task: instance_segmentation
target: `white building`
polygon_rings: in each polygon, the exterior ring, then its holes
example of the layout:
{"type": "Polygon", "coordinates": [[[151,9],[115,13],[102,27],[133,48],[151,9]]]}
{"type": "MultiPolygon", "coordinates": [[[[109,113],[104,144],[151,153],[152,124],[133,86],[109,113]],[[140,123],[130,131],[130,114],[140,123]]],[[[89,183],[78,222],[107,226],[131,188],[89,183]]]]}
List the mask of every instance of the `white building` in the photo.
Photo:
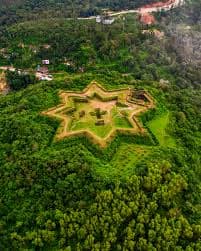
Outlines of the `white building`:
{"type": "Polygon", "coordinates": [[[102,21],[103,24],[107,25],[111,25],[115,20],[114,18],[104,18],[102,21]]]}
{"type": "Polygon", "coordinates": [[[50,81],[54,79],[53,78],[52,75],[46,75],[48,76],[45,75],[43,76],[42,77],[41,75],[40,80],[46,81],[50,81]]]}
{"type": "Polygon", "coordinates": [[[49,65],[50,63],[50,61],[46,59],[47,60],[42,60],[42,64],[45,65],[49,65]]]}
{"type": "Polygon", "coordinates": [[[99,14],[96,18],[96,23],[101,23],[102,19],[100,15],[99,14]]]}
{"type": "Polygon", "coordinates": [[[37,79],[43,81],[49,81],[53,80],[53,76],[48,74],[44,74],[39,72],[35,72],[37,73],[35,74],[37,79]]]}
{"type": "Polygon", "coordinates": [[[115,19],[109,16],[102,16],[98,15],[96,18],[96,23],[101,23],[105,25],[111,25],[115,20],[115,19]]]}

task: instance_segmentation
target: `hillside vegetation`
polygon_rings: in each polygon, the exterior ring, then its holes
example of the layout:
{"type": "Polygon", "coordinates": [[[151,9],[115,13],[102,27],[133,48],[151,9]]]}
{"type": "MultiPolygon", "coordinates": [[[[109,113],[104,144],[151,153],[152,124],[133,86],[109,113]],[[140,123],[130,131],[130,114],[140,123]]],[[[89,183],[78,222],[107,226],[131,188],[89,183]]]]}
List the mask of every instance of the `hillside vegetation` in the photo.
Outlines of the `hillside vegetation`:
{"type": "Polygon", "coordinates": [[[45,19],[56,17],[72,17],[74,18],[78,16],[86,17],[88,16],[100,14],[102,13],[102,9],[118,10],[125,9],[131,9],[135,8],[154,2],[159,2],[159,0],[134,0],[130,1],[112,0],[102,0],[104,1],[96,0],[91,1],[85,0],[81,1],[75,0],[17,0],[0,0],[0,25],[15,23],[17,19],[18,20],[45,19]]]}
{"type": "Polygon", "coordinates": [[[126,15],[124,19],[118,17],[112,25],[106,26],[95,23],[95,20],[70,20],[63,18],[48,18],[55,5],[52,0],[43,20],[28,20],[25,12],[41,17],[41,2],[37,1],[33,2],[34,11],[19,2],[15,2],[16,6],[2,10],[5,18],[0,28],[0,66],[14,66],[16,71],[4,71],[10,90],[7,95],[0,95],[0,250],[17,250],[108,251],[157,251],[182,250],[186,251],[201,250],[201,162],[200,158],[201,146],[201,71],[199,63],[193,60],[186,60],[177,43],[177,33],[171,32],[171,27],[183,24],[184,27],[191,25],[191,32],[200,32],[200,21],[199,17],[194,20],[197,9],[201,10],[201,3],[195,1],[180,9],[156,14],[157,24],[147,27],[141,25],[136,15],[126,15]],[[93,143],[86,137],[82,136],[54,140],[61,122],[53,117],[44,116],[43,112],[60,104],[59,92],[64,91],[81,92],[91,81],[96,81],[108,90],[128,87],[137,90],[146,90],[153,98],[156,106],[140,116],[140,120],[147,132],[146,136],[139,134],[133,135],[117,135],[104,149],[93,143]],[[53,76],[53,81],[39,81],[35,79],[34,74],[42,59],[50,59],[49,71],[53,76]],[[160,39],[153,34],[156,29],[164,32],[164,36],[160,39]],[[23,21],[15,17],[17,12],[22,17],[23,21]],[[142,34],[145,29],[150,32],[142,34]]]}

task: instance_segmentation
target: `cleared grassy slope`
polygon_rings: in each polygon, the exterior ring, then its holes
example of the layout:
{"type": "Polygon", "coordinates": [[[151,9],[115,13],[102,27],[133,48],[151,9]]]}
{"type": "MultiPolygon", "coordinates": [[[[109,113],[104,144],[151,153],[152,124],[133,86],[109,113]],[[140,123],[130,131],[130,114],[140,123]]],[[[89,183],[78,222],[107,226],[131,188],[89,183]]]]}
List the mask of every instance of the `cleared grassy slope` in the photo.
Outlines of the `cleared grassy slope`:
{"type": "Polygon", "coordinates": [[[167,132],[168,125],[169,123],[169,116],[170,116],[169,112],[165,113],[164,113],[160,116],[158,116],[154,119],[149,122],[148,123],[147,125],[149,128],[153,133],[157,139],[159,141],[160,145],[170,147],[174,147],[176,143],[175,142],[174,138],[171,137],[167,132]]]}

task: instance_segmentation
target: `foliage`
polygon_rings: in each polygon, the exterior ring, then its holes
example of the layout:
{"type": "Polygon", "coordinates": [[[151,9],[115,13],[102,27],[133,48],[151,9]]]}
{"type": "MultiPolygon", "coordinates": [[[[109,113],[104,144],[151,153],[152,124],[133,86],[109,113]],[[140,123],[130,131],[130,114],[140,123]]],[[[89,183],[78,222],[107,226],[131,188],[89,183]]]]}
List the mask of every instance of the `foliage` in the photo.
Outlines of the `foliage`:
{"type": "Polygon", "coordinates": [[[96,0],[90,1],[85,0],[81,2],[77,0],[43,0],[35,1],[37,0],[0,0],[0,24],[2,25],[7,24],[14,23],[18,20],[23,20],[30,19],[31,14],[35,20],[43,18],[50,18],[59,16],[62,17],[68,17],[75,18],[79,16],[85,17],[102,13],[102,9],[109,8],[113,10],[117,10],[131,8],[136,8],[148,3],[157,2],[160,0],[139,0],[129,1],[111,0],[113,1],[106,0],[100,1],[96,0]]]}
{"type": "Polygon", "coordinates": [[[154,135],[157,135],[160,146],[161,145],[172,147],[176,146],[175,145],[175,143],[174,138],[170,137],[167,132],[167,129],[170,123],[171,123],[170,120],[171,118],[169,113],[166,113],[162,114],[148,123],[147,125],[150,129],[151,133],[152,131],[154,135]]]}
{"type": "MultiPolygon", "coordinates": [[[[201,144],[201,106],[200,67],[189,62],[184,63],[182,58],[173,45],[174,35],[159,40],[152,35],[145,35],[140,31],[145,28],[140,26],[135,17],[128,15],[123,22],[120,18],[112,26],[102,27],[91,21],[87,22],[48,18],[54,8],[56,16],[61,6],[55,7],[55,1],[44,1],[44,8],[41,1],[26,1],[26,9],[19,10],[17,5],[22,3],[18,0],[13,8],[8,5],[14,1],[6,1],[8,8],[0,8],[0,21],[5,26],[0,26],[0,42],[1,49],[0,65],[13,65],[24,70],[28,67],[33,70],[45,58],[51,59],[50,71],[65,70],[54,74],[54,81],[35,83],[31,77],[27,83],[24,76],[10,73],[14,88],[21,89],[0,98],[0,250],[141,250],[201,250],[200,242],[201,230],[201,164],[200,160],[201,144]],[[41,115],[41,112],[59,104],[58,90],[83,90],[91,80],[96,80],[109,89],[127,87],[145,89],[155,98],[157,109],[144,115],[141,119],[150,129],[151,134],[143,136],[118,135],[105,150],[91,143],[86,137],[66,139],[58,142],[52,141],[60,122],[41,115]],[[19,23],[9,26],[5,25],[21,19],[37,17],[41,15],[48,20],[19,23]],[[169,147],[166,135],[176,141],[176,148],[169,147]],[[63,63],[67,61],[71,63],[70,71],[63,63]],[[50,49],[44,48],[44,44],[50,44],[50,49]],[[159,142],[156,145],[152,133],[159,142]],[[32,11],[37,5],[38,13],[32,11]],[[165,138],[160,135],[165,132],[165,138]],[[49,8],[44,11],[48,3],[49,8]]],[[[199,29],[200,1],[194,1],[188,11],[176,10],[168,14],[160,13],[161,17],[160,29],[165,30],[169,35],[167,22],[172,21],[175,27],[180,17],[184,24],[190,22],[193,29],[199,29]],[[183,15],[188,12],[188,16],[183,15]]],[[[68,16],[69,4],[63,16],[68,16]]],[[[89,8],[82,9],[85,16],[89,8]]]]}
{"type": "Polygon", "coordinates": [[[15,91],[19,90],[23,88],[26,88],[28,85],[36,83],[36,79],[34,75],[27,74],[20,72],[16,71],[12,72],[13,71],[8,71],[7,70],[6,75],[7,82],[10,88],[15,91]]]}
{"type": "MultiPolygon", "coordinates": [[[[153,83],[147,87],[158,101],[165,102],[173,114],[171,121],[174,125],[171,132],[180,142],[178,150],[174,149],[174,153],[163,150],[158,146],[154,146],[150,138],[135,137],[120,135],[114,139],[107,149],[101,150],[85,138],[74,138],[56,143],[51,143],[59,123],[53,120],[40,115],[40,112],[58,104],[58,90],[64,88],[81,89],[88,84],[90,74],[72,77],[66,83],[62,81],[54,83],[40,83],[29,86],[25,89],[0,98],[1,113],[0,120],[1,187],[1,249],[15,249],[22,249],[27,248],[47,250],[52,248],[61,249],[70,245],[72,250],[83,249],[88,250],[101,247],[109,250],[126,248],[141,250],[141,245],[149,246],[164,250],[167,245],[184,248],[188,246],[194,248],[199,247],[199,240],[195,237],[199,235],[199,208],[198,204],[200,200],[199,180],[200,170],[198,169],[200,144],[197,140],[200,124],[193,121],[200,121],[196,111],[199,110],[200,92],[196,91],[197,99],[193,98],[195,94],[191,89],[174,91],[175,86],[170,88],[164,99],[153,83]],[[138,154],[138,161],[130,158],[129,172],[124,177],[121,170],[117,173],[117,165],[111,161],[115,154],[120,154],[119,149],[123,141],[130,145],[134,144],[149,145],[149,150],[145,156],[138,154]],[[148,171],[150,167],[153,172],[159,172],[164,168],[162,163],[165,158],[173,164],[161,182],[157,182],[155,188],[148,187],[144,188],[145,180],[155,179],[155,173],[149,178],[148,171]],[[158,219],[160,223],[167,222],[154,239],[146,237],[157,231],[152,225],[158,219]],[[163,204],[157,204],[156,198],[161,191],[170,191],[171,198],[164,194],[163,204]],[[146,210],[153,201],[157,208],[151,215],[146,210]],[[101,198],[105,192],[111,194],[112,200],[108,202],[101,198]],[[145,214],[150,215],[149,221],[142,222],[137,219],[145,214]],[[168,187],[177,188],[176,184],[184,188],[175,193],[168,187]],[[137,202],[142,206],[134,211],[131,205],[137,202]],[[139,199],[132,197],[130,193],[139,194],[139,199]],[[97,210],[93,211],[95,206],[99,208],[100,214],[96,216],[97,210]],[[77,229],[83,229],[82,238],[78,233],[77,229]],[[133,183],[133,179],[140,183],[139,188],[133,183]],[[95,228],[88,229],[87,225],[92,226],[95,219],[95,228]],[[180,110],[187,105],[184,115],[180,110]],[[127,228],[133,237],[127,236],[127,228]],[[110,219],[115,219],[114,213],[119,215],[115,221],[110,219]],[[113,175],[118,176],[118,183],[113,175]],[[193,136],[196,128],[197,136],[193,136]],[[114,236],[107,240],[106,236],[114,236]],[[104,207],[105,215],[101,212],[104,207]],[[64,215],[70,217],[68,221],[64,215]],[[173,186],[174,177],[177,177],[173,186]],[[142,204],[144,195],[146,199],[142,204]],[[168,231],[169,235],[162,233],[168,231]],[[164,240],[164,235],[169,237],[164,240]],[[112,228],[106,228],[110,224],[112,228]],[[129,213],[124,214],[122,210],[129,213]],[[134,232],[139,234],[133,236],[134,232]],[[119,237],[118,233],[123,233],[119,237]],[[144,239],[143,244],[140,239],[144,239]],[[135,173],[139,173],[137,177],[135,173]],[[116,195],[117,191],[120,195],[116,195]]],[[[109,76],[97,76],[104,81],[105,86],[119,82],[117,73],[109,76]]],[[[124,158],[119,158],[118,163],[119,168],[126,163],[127,152],[122,152],[124,158]]],[[[146,82],[140,82],[135,84],[146,87],[146,82]]],[[[134,151],[139,149],[134,146],[134,151]]]]}
{"type": "MultiPolygon", "coordinates": [[[[81,161],[77,162],[76,158],[83,159],[83,149],[78,150],[73,148],[67,155],[63,152],[56,152],[48,158],[37,158],[34,162],[34,169],[28,169],[23,170],[20,176],[16,178],[16,184],[19,190],[18,197],[18,203],[14,206],[18,208],[25,193],[30,195],[31,211],[27,212],[24,216],[9,214],[9,218],[10,222],[15,222],[14,229],[10,229],[10,247],[22,249],[27,248],[47,250],[51,247],[59,248],[62,250],[66,247],[73,250],[124,250],[143,250],[154,249],[166,250],[166,248],[193,249],[199,249],[200,224],[190,224],[183,214],[180,206],[177,202],[182,200],[182,196],[187,192],[187,184],[184,178],[178,174],[174,173],[168,163],[163,163],[156,165],[147,166],[146,174],[139,176],[134,175],[127,179],[125,184],[118,184],[114,185],[110,184],[110,188],[102,187],[100,192],[100,186],[90,174],[89,166],[85,163],[81,161]],[[31,227],[26,232],[22,231],[25,226],[25,219],[32,222],[31,227]],[[48,179],[36,179],[40,173],[48,175],[48,179]],[[41,191],[40,188],[44,181],[47,185],[46,190],[41,191]],[[70,163],[62,161],[64,153],[67,159],[71,158],[70,163]],[[48,210],[41,210],[45,201],[48,210]],[[23,185],[24,189],[20,189],[21,180],[25,180],[23,185]],[[72,159],[72,151],[76,150],[76,155],[72,159]],[[38,160],[40,163],[40,168],[36,168],[38,160]],[[55,169],[55,165],[60,165],[60,169],[55,169]],[[38,193],[40,193],[40,201],[38,201],[38,193]],[[49,158],[54,156],[54,162],[49,158]],[[35,211],[35,218],[31,217],[35,211]],[[78,165],[74,165],[76,160],[78,165]],[[56,173],[57,179],[54,178],[56,173]],[[37,204],[33,203],[35,200],[37,204]]],[[[29,164],[33,163],[33,159],[29,159],[29,164]]],[[[3,243],[7,241],[6,236],[4,236],[3,243]]],[[[24,207],[28,209],[29,205],[23,204],[24,207]]],[[[4,216],[1,223],[4,227],[4,216]]]]}

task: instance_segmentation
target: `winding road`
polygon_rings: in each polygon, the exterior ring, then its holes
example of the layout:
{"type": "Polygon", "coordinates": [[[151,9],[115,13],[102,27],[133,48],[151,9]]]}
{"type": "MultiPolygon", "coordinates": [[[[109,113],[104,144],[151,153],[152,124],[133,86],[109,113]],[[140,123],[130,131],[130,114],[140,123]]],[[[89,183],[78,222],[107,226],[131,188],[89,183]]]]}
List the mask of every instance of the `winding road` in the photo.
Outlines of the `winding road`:
{"type": "MultiPolygon", "coordinates": [[[[109,16],[115,16],[127,14],[132,13],[138,13],[140,14],[149,13],[161,11],[167,11],[173,8],[175,8],[179,6],[183,5],[184,1],[185,0],[174,0],[172,1],[170,0],[165,3],[160,5],[155,4],[155,6],[151,4],[150,5],[146,5],[143,7],[136,9],[127,10],[123,10],[118,12],[109,12],[109,16]]],[[[89,17],[83,17],[77,18],[80,20],[87,20],[96,19],[97,16],[91,16],[89,17]]]]}

